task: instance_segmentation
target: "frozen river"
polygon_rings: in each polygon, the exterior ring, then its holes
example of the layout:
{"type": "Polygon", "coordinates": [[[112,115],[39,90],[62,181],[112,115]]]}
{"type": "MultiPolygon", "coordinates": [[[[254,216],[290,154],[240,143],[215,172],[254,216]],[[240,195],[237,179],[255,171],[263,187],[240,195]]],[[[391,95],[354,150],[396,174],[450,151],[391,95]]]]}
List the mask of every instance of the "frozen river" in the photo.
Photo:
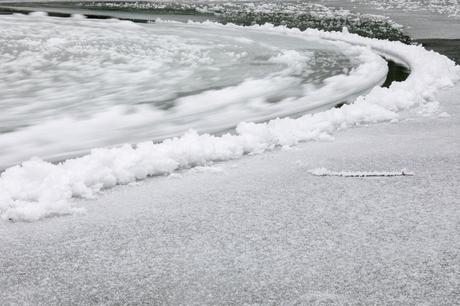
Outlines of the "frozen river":
{"type": "MultiPolygon", "coordinates": [[[[0,304],[59,305],[66,304],[96,305],[121,304],[191,305],[459,305],[459,200],[460,146],[458,133],[460,129],[459,86],[436,94],[443,85],[452,85],[460,78],[460,70],[444,58],[419,48],[368,40],[356,40],[400,52],[415,68],[408,80],[385,88],[375,88],[366,101],[293,120],[281,120],[259,125],[243,125],[240,136],[212,137],[191,135],[162,145],[145,145],[136,149],[102,150],[83,158],[57,165],[32,161],[4,172],[0,181],[0,211],[4,220],[0,222],[0,304]],[[386,171],[407,168],[415,176],[365,178],[319,177],[310,175],[309,170],[322,167],[337,171],[386,171]],[[56,217],[76,212],[68,207],[86,208],[86,214],[56,217]],[[167,174],[178,169],[183,171],[138,182],[147,175],[167,174]],[[129,183],[102,193],[100,188],[129,183]],[[8,222],[20,217],[31,222],[8,222]],[[241,158],[244,151],[256,154],[241,158]],[[234,158],[242,159],[220,163],[215,162],[234,158]],[[298,141],[311,141],[292,148],[298,141]],[[203,166],[184,170],[193,165],[203,166]],[[96,197],[95,201],[81,200],[96,197]]],[[[269,74],[279,74],[291,68],[286,62],[270,63],[264,58],[269,74]]],[[[318,42],[311,42],[307,51],[289,48],[310,59],[318,42]]],[[[29,27],[24,39],[41,32],[41,28],[29,27]]],[[[112,133],[109,123],[93,131],[112,133]]],[[[59,135],[65,124],[50,130],[49,135],[59,135]]],[[[278,61],[287,53],[279,51],[269,55],[278,61]]],[[[315,74],[309,74],[288,76],[304,80],[315,74]]],[[[343,63],[352,63],[353,56],[346,55],[343,63]]],[[[445,18],[444,28],[456,28],[445,18]]],[[[228,34],[221,31],[222,40],[228,41],[228,34]]],[[[353,41],[357,37],[336,34],[353,41]]],[[[411,14],[400,18],[410,23],[411,14]]],[[[20,156],[27,149],[13,151],[20,156]]],[[[117,24],[112,22],[111,30],[116,31],[117,24]]],[[[134,47],[138,42],[129,35],[134,47]]],[[[60,39],[72,39],[69,34],[60,39]]]]}

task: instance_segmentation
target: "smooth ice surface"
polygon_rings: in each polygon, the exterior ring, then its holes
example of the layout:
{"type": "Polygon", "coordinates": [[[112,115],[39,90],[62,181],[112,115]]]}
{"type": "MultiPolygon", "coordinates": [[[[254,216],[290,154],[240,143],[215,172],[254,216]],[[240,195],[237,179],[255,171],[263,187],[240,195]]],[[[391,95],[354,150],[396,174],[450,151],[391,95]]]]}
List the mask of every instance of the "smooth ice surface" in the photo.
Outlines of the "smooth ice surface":
{"type": "Polygon", "coordinates": [[[55,158],[88,151],[92,148],[164,138],[181,134],[191,128],[204,132],[211,132],[233,127],[241,121],[258,121],[329,106],[348,100],[380,83],[386,72],[386,62],[361,48],[322,40],[318,37],[286,36],[281,33],[256,31],[249,29],[178,23],[136,24],[128,21],[110,20],[87,20],[78,15],[72,18],[52,18],[37,12],[30,15],[0,16],[0,109],[0,168],[12,165],[34,156],[45,158],[55,158]],[[355,73],[367,68],[369,75],[355,73]],[[349,83],[347,90],[342,89],[349,83]]]}

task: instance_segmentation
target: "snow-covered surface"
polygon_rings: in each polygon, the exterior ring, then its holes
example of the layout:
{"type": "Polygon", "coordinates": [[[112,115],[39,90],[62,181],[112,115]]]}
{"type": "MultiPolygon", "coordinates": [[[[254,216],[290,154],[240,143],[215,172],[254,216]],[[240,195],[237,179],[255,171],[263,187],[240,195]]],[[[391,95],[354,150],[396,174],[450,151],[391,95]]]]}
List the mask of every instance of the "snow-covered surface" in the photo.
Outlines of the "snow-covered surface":
{"type": "Polygon", "coordinates": [[[1,16],[0,21],[0,107],[0,169],[36,156],[43,158],[57,158],[77,152],[89,152],[91,148],[163,138],[182,134],[190,128],[206,133],[232,127],[242,121],[264,120],[336,104],[347,100],[381,83],[385,77],[387,69],[384,61],[364,48],[321,40],[316,36],[286,35],[272,31],[261,31],[231,27],[220,27],[210,24],[157,23],[145,25],[115,20],[86,20],[78,16],[71,18],[52,18],[37,12],[29,15],[1,16]]]}
{"type": "MultiPolygon", "coordinates": [[[[353,73],[359,77],[365,76],[373,69],[381,69],[381,64],[369,50],[374,50],[407,64],[412,70],[410,77],[404,82],[391,84],[390,88],[375,87],[369,94],[359,97],[353,104],[313,114],[308,114],[296,119],[289,118],[272,120],[267,123],[242,123],[237,126],[235,134],[226,134],[221,136],[201,135],[191,131],[179,138],[168,139],[158,144],[147,142],[139,144],[135,147],[128,145],[111,149],[94,149],[91,154],[57,164],[53,164],[36,159],[24,162],[3,172],[0,179],[0,215],[5,220],[36,220],[46,217],[82,211],[72,204],[77,197],[94,198],[99,191],[120,184],[127,184],[151,176],[167,174],[181,169],[204,165],[211,162],[235,159],[247,154],[255,154],[281,147],[292,146],[304,141],[319,140],[331,140],[335,131],[359,125],[387,121],[396,121],[401,111],[411,109],[417,113],[429,115],[435,112],[439,104],[434,98],[434,94],[439,90],[453,85],[460,77],[460,68],[447,58],[436,53],[427,51],[419,46],[411,46],[400,43],[369,39],[346,33],[333,33],[310,30],[303,32],[297,30],[266,25],[251,27],[251,31],[282,34],[289,37],[311,37],[368,46],[367,53],[361,48],[361,57],[374,59],[359,66],[353,73]]],[[[352,77],[352,82],[347,82],[348,76],[337,76],[333,83],[343,85],[343,91],[353,90],[350,86],[357,77],[352,77]]],[[[230,28],[241,29],[237,26],[206,23],[203,25],[224,30],[230,28]]]]}
{"type": "Polygon", "coordinates": [[[4,304],[24,304],[45,305],[64,304],[269,305],[457,305],[459,300],[458,285],[460,244],[458,224],[459,217],[460,127],[459,86],[436,96],[442,112],[450,113],[450,118],[402,116],[400,123],[384,123],[342,130],[333,142],[308,142],[289,150],[280,150],[213,165],[223,171],[180,172],[180,176],[155,177],[132,186],[121,186],[105,192],[95,201],[78,201],[79,205],[87,207],[87,213],[27,223],[0,222],[0,265],[0,301],[4,304]],[[311,176],[307,170],[318,167],[377,171],[408,168],[417,175],[409,177],[346,178],[311,176]]]}

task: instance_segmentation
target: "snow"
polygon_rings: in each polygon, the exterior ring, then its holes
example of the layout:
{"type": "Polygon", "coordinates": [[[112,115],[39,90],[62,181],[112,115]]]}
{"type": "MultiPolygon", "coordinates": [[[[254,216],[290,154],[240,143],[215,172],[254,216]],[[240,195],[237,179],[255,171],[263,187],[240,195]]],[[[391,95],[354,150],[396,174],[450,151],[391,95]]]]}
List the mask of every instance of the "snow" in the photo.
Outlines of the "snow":
{"type": "Polygon", "coordinates": [[[95,200],[78,200],[77,205],[87,207],[87,213],[33,222],[0,222],[0,263],[3,269],[0,275],[0,301],[4,304],[97,304],[142,304],[154,302],[159,304],[214,305],[285,305],[312,304],[389,305],[400,304],[453,305],[458,301],[459,250],[458,227],[460,190],[458,186],[459,164],[460,86],[435,95],[443,110],[453,115],[449,118],[442,119],[409,115],[396,124],[384,123],[342,130],[333,142],[316,142],[304,143],[289,151],[279,150],[212,165],[226,169],[226,175],[205,172],[188,176],[185,170],[181,178],[157,177],[142,181],[140,186],[119,186],[103,193],[95,200]],[[337,177],[316,177],[308,174],[306,170],[319,167],[340,170],[385,170],[406,168],[415,173],[412,177],[357,179],[337,177]]]}
{"type": "MultiPolygon", "coordinates": [[[[289,37],[311,37],[362,45],[360,56],[363,60],[375,57],[371,50],[396,59],[407,64],[413,72],[405,82],[391,84],[390,88],[375,87],[368,94],[358,97],[353,104],[312,114],[307,114],[296,119],[292,118],[276,119],[263,123],[240,123],[236,129],[236,133],[219,136],[198,133],[191,131],[180,137],[165,140],[161,143],[144,142],[136,146],[126,145],[117,148],[105,149],[95,149],[88,155],[57,164],[53,164],[37,159],[24,162],[3,172],[0,179],[0,215],[5,220],[24,220],[31,221],[51,216],[68,214],[82,211],[73,204],[76,197],[93,198],[102,190],[121,184],[127,184],[151,176],[168,174],[178,170],[199,166],[205,166],[209,163],[239,158],[246,154],[256,154],[272,150],[281,146],[290,146],[306,141],[331,139],[336,131],[355,126],[397,119],[401,111],[406,111],[434,102],[436,91],[451,86],[460,79],[460,68],[447,58],[436,53],[428,51],[419,46],[411,46],[396,42],[382,41],[360,37],[352,34],[311,30],[302,31],[266,25],[250,27],[251,31],[259,31],[265,33],[281,33],[289,37]]],[[[346,91],[352,85],[356,85],[356,80],[366,76],[374,69],[381,67],[379,61],[371,60],[355,69],[350,78],[338,76],[325,86],[330,93],[330,86],[335,92],[339,90],[346,91]]],[[[240,28],[232,25],[225,26],[212,23],[206,23],[202,25],[219,29],[240,28]]]]}
{"type": "Polygon", "coordinates": [[[449,118],[450,116],[450,114],[446,112],[443,112],[438,115],[440,118],[449,118]]]}
{"type": "Polygon", "coordinates": [[[351,177],[384,177],[405,176],[413,176],[414,174],[406,170],[394,171],[332,171],[325,168],[315,168],[317,169],[312,169],[308,171],[310,173],[315,176],[328,176],[351,177]]]}

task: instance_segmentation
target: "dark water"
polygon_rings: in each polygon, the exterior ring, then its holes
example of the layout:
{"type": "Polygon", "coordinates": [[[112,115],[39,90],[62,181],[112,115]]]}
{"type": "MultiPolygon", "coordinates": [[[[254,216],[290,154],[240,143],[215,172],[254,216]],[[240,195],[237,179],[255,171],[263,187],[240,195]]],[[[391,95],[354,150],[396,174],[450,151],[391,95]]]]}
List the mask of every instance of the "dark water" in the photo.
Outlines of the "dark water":
{"type": "Polygon", "coordinates": [[[402,65],[390,60],[387,60],[389,70],[388,71],[387,77],[382,87],[386,87],[388,88],[391,84],[393,82],[401,82],[406,80],[410,73],[410,70],[403,65],[402,65]]]}
{"type": "MultiPolygon", "coordinates": [[[[444,55],[445,55],[454,61],[460,66],[460,39],[420,39],[416,41],[422,44],[425,48],[429,50],[433,50],[444,55]]],[[[459,35],[460,37],[460,32],[459,35]]]]}
{"type": "MultiPolygon", "coordinates": [[[[387,88],[394,82],[400,82],[405,81],[410,74],[410,70],[406,67],[391,60],[387,59],[388,67],[388,72],[387,77],[382,87],[386,87],[387,88]]],[[[345,101],[335,104],[335,108],[339,108],[347,104],[349,104],[349,102],[345,101]]]]}

